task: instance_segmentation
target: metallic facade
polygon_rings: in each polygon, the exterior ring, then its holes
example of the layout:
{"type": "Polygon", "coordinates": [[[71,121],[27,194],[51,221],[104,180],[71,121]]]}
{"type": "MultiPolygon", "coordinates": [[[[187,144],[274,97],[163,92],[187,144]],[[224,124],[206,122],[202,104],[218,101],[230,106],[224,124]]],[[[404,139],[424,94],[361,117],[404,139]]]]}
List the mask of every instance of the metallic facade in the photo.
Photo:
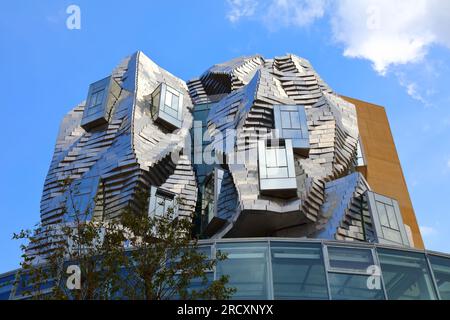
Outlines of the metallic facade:
{"type": "MultiPolygon", "coordinates": [[[[177,216],[195,219],[203,250],[209,249],[212,256],[217,249],[230,253],[229,259],[219,263],[210,278],[216,278],[223,274],[230,274],[230,284],[238,289],[236,299],[450,299],[450,260],[448,256],[421,250],[423,245],[385,113],[379,107],[337,95],[318,75],[307,60],[290,54],[270,59],[257,55],[239,58],[215,65],[187,83],[159,67],[140,51],[123,60],[109,76],[89,85],[87,99],[67,114],[62,121],[41,201],[40,249],[29,247],[29,251],[38,253],[54,241],[47,232],[51,227],[70,222],[76,212],[86,213],[86,218],[103,221],[118,218],[125,207],[140,205],[138,198],[142,192],[148,197],[148,215],[160,216],[171,206],[177,216]],[[368,288],[372,268],[381,268],[380,287],[368,288]],[[69,180],[67,188],[60,187],[69,180]]],[[[19,288],[13,286],[16,271],[0,276],[0,298],[22,299],[19,288]]]]}
{"type": "MultiPolygon", "coordinates": [[[[86,212],[88,219],[110,220],[116,218],[126,206],[133,205],[139,192],[148,193],[150,214],[161,211],[158,202],[175,203],[176,196],[181,201],[176,210],[177,215],[196,218],[201,236],[213,238],[248,237],[291,237],[373,242],[388,238],[382,234],[379,213],[370,203],[371,186],[361,172],[357,159],[361,149],[356,106],[336,94],[318,75],[307,60],[291,55],[267,59],[258,55],[240,58],[213,66],[197,78],[187,83],[159,67],[140,51],[123,61],[107,78],[93,83],[89,88],[87,100],[69,112],[62,122],[53,158],[45,184],[41,204],[42,227],[70,221],[75,211],[86,212]],[[68,190],[61,191],[60,183],[71,178],[68,190]]],[[[397,211],[396,229],[390,233],[392,239],[396,230],[402,241],[393,241],[399,245],[410,246],[415,242],[408,239],[410,226],[406,226],[397,211]]]]}

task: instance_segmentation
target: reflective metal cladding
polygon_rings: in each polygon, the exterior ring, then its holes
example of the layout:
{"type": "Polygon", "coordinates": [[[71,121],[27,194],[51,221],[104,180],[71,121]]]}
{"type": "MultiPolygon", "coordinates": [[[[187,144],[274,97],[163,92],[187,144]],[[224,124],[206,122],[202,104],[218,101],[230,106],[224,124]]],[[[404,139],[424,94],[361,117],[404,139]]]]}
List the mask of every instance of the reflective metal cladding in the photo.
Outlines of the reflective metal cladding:
{"type": "Polygon", "coordinates": [[[217,238],[270,236],[275,237],[299,237],[396,244],[402,246],[414,246],[409,227],[405,225],[395,199],[370,193],[370,185],[358,169],[363,157],[355,106],[338,96],[320,77],[307,60],[291,54],[270,59],[258,55],[238,58],[215,65],[198,77],[186,83],[158,66],[140,51],[120,63],[109,76],[90,85],[87,100],[76,107],[63,119],[41,201],[41,216],[43,227],[70,220],[73,208],[64,202],[70,194],[79,210],[89,212],[88,219],[113,219],[136,198],[137,191],[148,194],[149,214],[158,215],[172,204],[180,202],[175,214],[198,221],[200,236],[217,238]],[[61,192],[60,183],[70,178],[68,190],[61,192]]]}

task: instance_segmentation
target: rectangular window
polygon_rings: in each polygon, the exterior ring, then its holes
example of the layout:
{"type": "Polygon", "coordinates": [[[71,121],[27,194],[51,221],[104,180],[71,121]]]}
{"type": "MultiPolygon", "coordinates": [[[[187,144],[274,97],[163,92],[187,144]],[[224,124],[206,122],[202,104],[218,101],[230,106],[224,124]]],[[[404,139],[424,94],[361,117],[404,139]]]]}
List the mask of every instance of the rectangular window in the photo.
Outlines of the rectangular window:
{"type": "Polygon", "coordinates": [[[273,110],[274,114],[274,127],[276,135],[275,138],[282,139],[291,139],[294,152],[295,152],[307,157],[309,153],[310,146],[309,141],[309,136],[306,113],[303,106],[291,105],[275,105],[273,110]]]}
{"type": "Polygon", "coordinates": [[[232,299],[242,299],[263,300],[269,298],[268,281],[268,248],[266,243],[225,243],[217,245],[217,250],[227,254],[227,259],[223,261],[219,261],[216,268],[216,277],[217,279],[224,275],[229,275],[229,286],[237,289],[232,299]]]}
{"type": "Polygon", "coordinates": [[[446,258],[438,256],[428,255],[428,259],[429,259],[434,276],[438,291],[442,300],[450,300],[450,258],[446,258]]]}
{"type": "Polygon", "coordinates": [[[360,167],[365,166],[366,166],[366,163],[364,154],[362,145],[361,138],[360,138],[357,143],[357,151],[356,162],[356,166],[360,167]]]}
{"type": "Polygon", "coordinates": [[[373,288],[368,285],[370,281],[369,276],[356,274],[329,273],[329,277],[331,296],[333,300],[383,300],[385,299],[383,291],[381,287],[377,288],[373,288]]]}
{"type": "Polygon", "coordinates": [[[220,217],[219,206],[219,198],[221,194],[222,186],[225,173],[225,170],[218,168],[214,168],[212,173],[206,178],[203,191],[202,204],[202,230],[205,235],[212,235],[216,232],[223,226],[226,221],[223,217],[220,217]]]}
{"type": "Polygon", "coordinates": [[[379,270],[379,267],[377,266],[371,249],[342,247],[334,246],[326,246],[327,258],[327,263],[328,275],[330,286],[330,293],[333,300],[376,300],[385,299],[384,293],[382,287],[380,274],[374,274],[378,278],[372,284],[371,277],[374,273],[373,270],[379,270]]]}
{"type": "Polygon", "coordinates": [[[92,93],[89,105],[90,108],[96,106],[101,105],[103,102],[104,95],[105,91],[105,89],[100,89],[100,90],[93,93],[92,93]]]}
{"type": "Polygon", "coordinates": [[[112,77],[108,77],[90,85],[82,120],[81,125],[85,130],[89,130],[95,127],[108,123],[111,112],[110,112],[113,106],[120,94],[121,87],[112,77]]]}
{"type": "Polygon", "coordinates": [[[365,196],[368,200],[369,205],[369,209],[372,219],[377,239],[379,243],[402,245],[403,246],[410,246],[405,227],[402,218],[399,206],[397,201],[388,197],[384,196],[368,191],[365,196]]]}
{"type": "Polygon", "coordinates": [[[164,83],[162,83],[152,92],[151,111],[153,120],[167,128],[172,130],[177,128],[181,128],[183,117],[183,94],[177,90],[171,87],[164,83]]]}
{"type": "Polygon", "coordinates": [[[321,244],[305,244],[278,242],[271,242],[272,267],[274,299],[312,299],[316,300],[321,299],[328,299],[328,295],[325,270],[323,261],[321,244]]]}
{"type": "Polygon", "coordinates": [[[260,189],[262,193],[273,196],[290,197],[295,196],[297,192],[297,187],[294,162],[294,158],[291,140],[282,141],[280,145],[271,145],[272,141],[260,140],[258,143],[258,157],[259,169],[260,189]]]}
{"type": "Polygon", "coordinates": [[[342,247],[337,247],[327,246],[328,257],[329,265],[330,270],[346,271],[351,272],[357,272],[367,274],[367,270],[369,267],[374,265],[374,260],[373,255],[371,249],[365,249],[342,247]]]}
{"type": "Polygon", "coordinates": [[[150,189],[149,210],[149,216],[154,217],[160,217],[166,214],[171,210],[174,217],[176,216],[177,212],[177,208],[175,198],[175,194],[169,191],[160,189],[153,186],[152,185],[150,189]]]}
{"type": "Polygon", "coordinates": [[[436,296],[430,271],[424,254],[420,253],[400,251],[396,250],[378,248],[377,251],[380,263],[388,299],[393,300],[435,300],[436,296]]]}

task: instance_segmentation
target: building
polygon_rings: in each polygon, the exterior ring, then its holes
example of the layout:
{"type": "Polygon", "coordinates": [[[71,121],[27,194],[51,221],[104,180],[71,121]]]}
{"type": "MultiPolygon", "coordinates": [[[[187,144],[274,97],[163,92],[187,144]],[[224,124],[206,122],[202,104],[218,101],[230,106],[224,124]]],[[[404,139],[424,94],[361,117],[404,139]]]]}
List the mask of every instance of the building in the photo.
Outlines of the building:
{"type": "MultiPolygon", "coordinates": [[[[123,61],[109,76],[90,85],[86,100],[69,112],[62,122],[49,172],[46,179],[41,203],[42,241],[37,248],[29,247],[30,251],[38,252],[52,241],[45,236],[48,226],[69,222],[73,207],[87,213],[87,219],[109,220],[118,216],[125,207],[136,202],[137,191],[148,193],[149,215],[159,215],[178,198],[183,202],[175,208],[178,216],[195,217],[202,243],[213,251],[218,246],[236,254],[217,267],[216,273],[227,272],[238,289],[237,298],[348,299],[425,299],[450,298],[450,256],[425,251],[386,115],[382,107],[338,95],[321,79],[308,61],[291,54],[270,59],[258,55],[239,58],[213,66],[197,78],[186,83],[158,66],[140,51],[123,61]],[[368,280],[373,274],[371,270],[381,270],[381,285],[368,289],[368,280]],[[67,188],[61,192],[62,181],[69,181],[67,188]],[[67,204],[68,194],[71,198],[72,207],[67,204]]],[[[4,297],[11,291],[12,273],[2,277],[4,297]]],[[[12,289],[11,298],[22,298],[12,289]]]]}

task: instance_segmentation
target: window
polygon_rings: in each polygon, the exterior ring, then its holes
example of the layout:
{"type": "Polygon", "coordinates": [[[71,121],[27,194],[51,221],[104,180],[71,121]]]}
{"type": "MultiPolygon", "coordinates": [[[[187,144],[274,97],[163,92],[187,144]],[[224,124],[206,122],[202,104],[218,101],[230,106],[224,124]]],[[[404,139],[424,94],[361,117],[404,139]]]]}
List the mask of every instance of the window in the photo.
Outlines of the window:
{"type": "Polygon", "coordinates": [[[164,83],[161,83],[152,94],[151,111],[153,119],[155,122],[159,123],[169,129],[181,128],[183,117],[183,94],[180,92],[169,86],[164,83]]]}
{"type": "Polygon", "coordinates": [[[258,145],[259,175],[261,192],[271,196],[291,197],[296,195],[297,189],[296,177],[295,173],[294,160],[291,140],[287,140],[277,145],[272,145],[271,141],[259,140],[258,145]]]}
{"type": "Polygon", "coordinates": [[[377,251],[380,263],[388,299],[397,300],[432,300],[436,299],[436,295],[434,289],[430,272],[428,268],[427,262],[424,254],[412,252],[408,252],[395,250],[378,248],[377,251]]]}
{"type": "Polygon", "coordinates": [[[160,189],[155,187],[151,186],[150,191],[149,211],[149,215],[153,217],[159,217],[163,216],[168,213],[168,209],[172,209],[173,215],[176,216],[177,211],[177,207],[175,201],[175,194],[169,191],[160,189]]]}
{"type": "Polygon", "coordinates": [[[223,261],[219,261],[216,268],[216,277],[217,279],[224,275],[229,275],[229,279],[228,286],[238,289],[232,298],[235,299],[250,299],[257,300],[269,298],[268,283],[268,249],[266,243],[224,243],[217,245],[217,250],[227,254],[227,259],[223,261]]]}
{"type": "Polygon", "coordinates": [[[226,221],[218,216],[219,212],[218,207],[219,195],[221,194],[222,184],[225,172],[223,169],[218,168],[214,168],[213,172],[206,180],[203,193],[202,208],[202,227],[204,235],[212,235],[222,227],[226,221]]]}
{"type": "Polygon", "coordinates": [[[450,300],[450,258],[446,258],[437,256],[429,255],[428,258],[430,262],[439,294],[441,299],[446,300],[450,300]]]}
{"type": "Polygon", "coordinates": [[[325,270],[323,262],[321,244],[301,244],[295,243],[271,242],[272,267],[274,299],[328,299],[328,295],[325,270]]]}
{"type": "Polygon", "coordinates": [[[374,265],[374,261],[371,249],[365,249],[342,247],[333,247],[329,246],[327,247],[329,266],[330,270],[336,270],[354,272],[367,273],[367,269],[371,266],[374,265]]]}
{"type": "Polygon", "coordinates": [[[393,199],[368,191],[367,196],[369,204],[369,209],[375,229],[377,238],[379,243],[395,244],[405,246],[410,246],[410,245],[397,201],[393,199]]]}
{"type": "Polygon", "coordinates": [[[359,167],[366,166],[365,156],[364,155],[362,145],[361,138],[360,138],[357,143],[357,149],[356,162],[356,166],[359,167]]]}
{"type": "Polygon", "coordinates": [[[208,223],[212,220],[215,215],[215,179],[214,175],[211,175],[205,184],[204,193],[204,204],[203,213],[208,223]]]}
{"type": "Polygon", "coordinates": [[[105,91],[105,89],[101,89],[98,91],[94,92],[91,96],[89,106],[90,108],[98,105],[102,104],[105,91]]]}
{"type": "Polygon", "coordinates": [[[13,289],[16,277],[16,273],[14,273],[7,276],[1,277],[0,278],[0,300],[8,300],[13,289]]]}
{"type": "Polygon", "coordinates": [[[294,152],[299,153],[306,157],[308,156],[310,147],[306,113],[303,106],[291,105],[274,105],[274,120],[276,132],[278,139],[291,139],[294,152]]]}
{"type": "Polygon", "coordinates": [[[120,94],[121,89],[118,83],[111,77],[107,77],[90,85],[88,95],[81,125],[84,129],[88,131],[94,127],[108,123],[112,107],[118,98],[120,94]]]}
{"type": "Polygon", "coordinates": [[[384,294],[381,287],[379,288],[370,289],[368,286],[368,276],[353,274],[330,273],[329,277],[331,296],[333,300],[385,300],[384,294]]]}
{"type": "Polygon", "coordinates": [[[374,300],[385,299],[381,283],[381,278],[379,274],[375,274],[370,270],[377,270],[378,266],[376,265],[372,250],[368,249],[341,247],[328,246],[326,250],[328,258],[327,264],[330,287],[330,293],[333,300],[363,300],[367,299],[374,300]],[[370,276],[379,276],[378,280],[372,284],[370,276]]]}

